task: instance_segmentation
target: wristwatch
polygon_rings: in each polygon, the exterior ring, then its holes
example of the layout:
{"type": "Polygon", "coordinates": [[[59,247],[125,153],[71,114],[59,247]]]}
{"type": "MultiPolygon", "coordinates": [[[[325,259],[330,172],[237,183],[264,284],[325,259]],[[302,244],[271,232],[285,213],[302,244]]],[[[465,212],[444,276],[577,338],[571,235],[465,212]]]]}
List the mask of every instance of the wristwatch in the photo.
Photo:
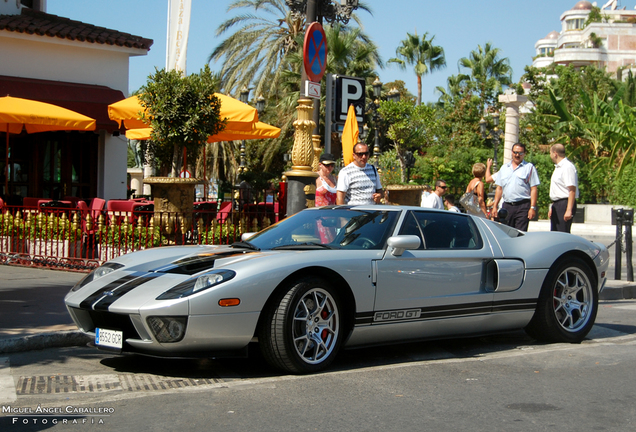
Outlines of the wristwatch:
{"type": "Polygon", "coordinates": [[[531,206],[531,209],[536,211],[537,209],[537,207],[535,206],[531,206]]]}

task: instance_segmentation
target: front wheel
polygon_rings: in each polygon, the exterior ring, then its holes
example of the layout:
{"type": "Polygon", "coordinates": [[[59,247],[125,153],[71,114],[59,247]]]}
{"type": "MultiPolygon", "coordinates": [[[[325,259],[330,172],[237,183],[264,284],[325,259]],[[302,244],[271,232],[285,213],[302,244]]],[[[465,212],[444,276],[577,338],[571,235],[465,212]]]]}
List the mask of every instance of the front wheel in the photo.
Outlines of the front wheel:
{"type": "Polygon", "coordinates": [[[577,258],[570,258],[557,263],[549,272],[542,287],[536,311],[531,321],[526,328],[527,334],[540,341],[577,343],[581,342],[591,329],[594,323],[598,309],[598,293],[594,276],[585,262],[577,258]]]}
{"type": "Polygon", "coordinates": [[[262,324],[259,328],[259,343],[265,359],[275,367],[294,373],[306,373],[319,371],[327,367],[334,360],[342,341],[342,311],[337,293],[327,282],[319,278],[309,277],[293,283],[288,290],[276,298],[265,313],[262,324]]]}

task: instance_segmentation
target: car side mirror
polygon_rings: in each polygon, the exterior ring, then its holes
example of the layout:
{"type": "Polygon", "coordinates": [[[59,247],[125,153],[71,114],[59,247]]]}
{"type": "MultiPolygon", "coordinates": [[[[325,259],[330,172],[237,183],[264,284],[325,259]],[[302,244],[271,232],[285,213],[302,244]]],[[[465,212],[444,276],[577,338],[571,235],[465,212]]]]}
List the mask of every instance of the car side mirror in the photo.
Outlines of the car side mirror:
{"type": "Polygon", "coordinates": [[[246,241],[250,238],[256,234],[256,232],[250,232],[246,233],[243,233],[241,236],[241,241],[246,241]]]}
{"type": "Polygon", "coordinates": [[[389,237],[386,244],[392,248],[391,254],[395,256],[401,256],[405,250],[410,250],[417,249],[421,246],[421,241],[419,237],[414,235],[401,235],[389,237]]]}

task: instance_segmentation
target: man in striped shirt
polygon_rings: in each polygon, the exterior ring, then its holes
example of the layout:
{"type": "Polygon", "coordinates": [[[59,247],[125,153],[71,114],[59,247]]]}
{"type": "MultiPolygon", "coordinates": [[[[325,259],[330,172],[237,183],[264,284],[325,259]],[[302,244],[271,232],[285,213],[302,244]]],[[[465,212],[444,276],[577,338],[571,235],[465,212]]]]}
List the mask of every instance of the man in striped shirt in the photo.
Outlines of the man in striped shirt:
{"type": "Polygon", "coordinates": [[[338,176],[336,204],[363,205],[379,203],[382,196],[382,187],[377,169],[372,165],[367,163],[369,156],[369,152],[367,144],[363,143],[358,143],[354,146],[353,153],[353,161],[339,172],[338,176]]]}

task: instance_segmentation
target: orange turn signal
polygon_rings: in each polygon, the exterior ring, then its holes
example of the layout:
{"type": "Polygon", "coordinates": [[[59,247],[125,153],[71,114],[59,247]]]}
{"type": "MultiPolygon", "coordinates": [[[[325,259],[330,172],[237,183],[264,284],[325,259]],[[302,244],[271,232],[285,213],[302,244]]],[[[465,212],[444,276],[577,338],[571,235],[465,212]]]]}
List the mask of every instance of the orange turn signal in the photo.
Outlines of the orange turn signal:
{"type": "Polygon", "coordinates": [[[236,298],[231,298],[229,299],[223,299],[219,300],[219,306],[224,307],[236,306],[240,304],[240,299],[236,298]]]}

